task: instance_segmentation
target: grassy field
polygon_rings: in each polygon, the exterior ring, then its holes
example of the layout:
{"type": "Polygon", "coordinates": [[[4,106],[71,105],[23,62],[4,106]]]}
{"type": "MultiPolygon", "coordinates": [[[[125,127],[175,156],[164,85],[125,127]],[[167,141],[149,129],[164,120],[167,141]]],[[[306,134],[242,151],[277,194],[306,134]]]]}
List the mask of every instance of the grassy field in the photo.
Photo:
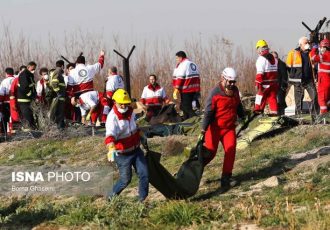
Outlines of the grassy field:
{"type": "MultiPolygon", "coordinates": [[[[1,229],[29,229],[33,227],[37,229],[149,229],[238,229],[248,225],[268,229],[327,229],[330,224],[330,152],[299,154],[320,147],[330,145],[330,126],[298,126],[281,134],[254,142],[245,150],[237,153],[233,177],[240,183],[228,191],[223,191],[218,188],[223,156],[223,150],[219,149],[217,157],[206,167],[199,191],[195,196],[187,200],[179,201],[168,201],[152,187],[148,200],[142,204],[136,201],[136,193],[137,177],[134,178],[129,188],[125,190],[123,194],[110,202],[103,197],[91,196],[66,196],[0,197],[0,223],[1,229]],[[276,178],[277,184],[270,186],[255,186],[269,178],[276,178]]],[[[107,165],[103,137],[77,137],[66,140],[36,139],[10,143],[1,143],[0,148],[0,164],[13,166],[31,163],[37,165],[50,164],[54,162],[71,165],[107,165]]],[[[164,152],[168,150],[168,146],[175,141],[183,146],[191,145],[197,140],[195,136],[176,136],[150,139],[151,149],[164,152]]],[[[180,153],[162,156],[162,163],[174,174],[186,157],[180,153]]]]}

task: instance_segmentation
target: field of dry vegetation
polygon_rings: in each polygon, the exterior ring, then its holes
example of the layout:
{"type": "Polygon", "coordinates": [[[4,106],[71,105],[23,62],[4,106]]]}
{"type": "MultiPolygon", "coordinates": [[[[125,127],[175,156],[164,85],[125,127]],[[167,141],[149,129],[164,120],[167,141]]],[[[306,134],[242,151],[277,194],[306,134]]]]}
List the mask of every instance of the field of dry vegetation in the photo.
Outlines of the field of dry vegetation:
{"type": "Polygon", "coordinates": [[[136,49],[132,55],[130,65],[132,93],[132,97],[139,98],[142,92],[143,87],[147,84],[148,78],[148,74],[155,73],[159,78],[160,84],[165,87],[170,96],[172,92],[171,84],[172,76],[172,72],[175,65],[175,53],[180,50],[185,50],[189,58],[198,64],[201,73],[202,85],[202,98],[205,98],[209,89],[215,86],[219,79],[219,76],[224,67],[231,66],[235,68],[239,75],[239,86],[242,93],[247,94],[254,92],[255,61],[256,55],[253,49],[245,50],[224,37],[217,36],[207,39],[203,39],[197,36],[185,41],[183,47],[178,47],[170,37],[150,40],[138,41],[134,44],[130,44],[126,38],[115,35],[109,41],[102,33],[98,34],[78,30],[70,32],[64,32],[60,39],[56,39],[53,35],[49,34],[47,42],[30,39],[28,35],[24,34],[15,34],[11,32],[9,25],[3,25],[0,29],[0,76],[4,76],[4,69],[10,66],[17,70],[21,65],[26,64],[30,61],[34,61],[38,64],[38,68],[44,67],[53,68],[56,62],[62,54],[70,60],[74,61],[79,53],[83,52],[86,57],[87,62],[91,63],[96,62],[100,50],[104,49],[106,52],[105,67],[95,81],[96,89],[103,90],[108,68],[113,65],[117,65],[121,71],[122,67],[122,59],[112,51],[114,48],[125,55],[127,55],[133,45],[136,45],[136,49]]]}
{"type": "MultiPolygon", "coordinates": [[[[321,125],[311,126],[300,125],[281,134],[253,142],[248,148],[237,153],[233,177],[238,181],[238,185],[225,192],[219,189],[219,180],[223,159],[223,151],[220,147],[216,157],[205,169],[198,193],[189,199],[178,201],[168,200],[151,186],[146,204],[142,204],[136,201],[138,178],[134,175],[132,182],[118,198],[108,202],[105,197],[95,196],[53,196],[49,195],[41,196],[0,196],[0,229],[7,229],[195,229],[284,229],[327,230],[330,223],[330,144],[329,139],[330,127],[321,125]]],[[[106,150],[103,143],[104,136],[84,137],[80,136],[69,138],[44,138],[2,143],[0,147],[0,170],[5,166],[19,167],[29,165],[48,167],[55,164],[62,167],[71,166],[95,167],[101,165],[110,166],[106,159],[106,150]]],[[[162,163],[171,173],[175,173],[186,158],[180,151],[172,152],[169,145],[191,146],[198,137],[194,135],[187,136],[156,137],[148,139],[151,150],[167,153],[162,156],[162,163]]],[[[116,170],[115,179],[119,176],[116,170]]]]}
{"type": "MultiPolygon", "coordinates": [[[[219,147],[217,156],[205,169],[198,193],[194,197],[180,201],[167,200],[155,189],[151,187],[148,199],[144,204],[138,203],[135,198],[138,179],[134,176],[131,184],[119,197],[109,201],[105,197],[93,196],[4,196],[0,195],[0,229],[234,229],[287,229],[326,230],[330,224],[330,125],[318,125],[310,126],[300,125],[285,132],[252,142],[245,150],[237,152],[233,178],[239,183],[228,191],[219,190],[220,173],[223,162],[223,150],[219,147]]],[[[222,69],[227,66],[232,66],[237,70],[239,77],[239,87],[243,95],[254,93],[255,61],[256,55],[253,49],[245,50],[219,35],[206,40],[196,37],[186,41],[183,47],[179,47],[169,38],[139,41],[131,45],[125,39],[115,35],[108,41],[103,35],[77,30],[63,35],[60,41],[50,35],[47,43],[34,40],[23,34],[14,35],[6,24],[0,29],[0,76],[3,76],[4,68],[11,66],[16,70],[21,65],[33,60],[41,67],[52,68],[56,60],[62,55],[74,61],[79,53],[83,51],[88,63],[96,62],[100,49],[106,50],[106,60],[105,67],[94,82],[98,90],[103,90],[108,67],[116,65],[122,70],[122,60],[114,53],[113,48],[127,56],[132,45],[137,45],[131,59],[131,76],[132,96],[138,99],[147,81],[147,76],[151,73],[158,75],[160,84],[166,87],[168,95],[172,94],[171,83],[173,70],[175,63],[175,53],[179,50],[185,50],[190,58],[200,66],[202,85],[202,98],[205,98],[208,90],[217,84],[222,69]]],[[[0,168],[9,166],[16,167],[30,165],[46,167],[56,165],[61,167],[70,166],[94,167],[101,165],[110,167],[106,159],[106,151],[103,133],[95,136],[89,136],[84,127],[79,127],[73,132],[52,133],[50,126],[45,135],[37,139],[33,138],[0,143],[0,168]]],[[[150,149],[163,153],[162,163],[171,173],[175,173],[186,158],[183,148],[190,147],[197,141],[197,135],[161,137],[148,138],[150,149]]],[[[118,170],[113,176],[118,179],[118,170]]]]}

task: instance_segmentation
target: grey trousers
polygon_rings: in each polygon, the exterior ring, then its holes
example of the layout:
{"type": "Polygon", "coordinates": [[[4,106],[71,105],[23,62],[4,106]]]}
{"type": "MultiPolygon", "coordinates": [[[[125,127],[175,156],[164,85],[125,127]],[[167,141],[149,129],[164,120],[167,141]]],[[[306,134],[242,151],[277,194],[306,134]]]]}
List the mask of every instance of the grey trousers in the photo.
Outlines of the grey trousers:
{"type": "Polygon", "coordinates": [[[302,109],[304,94],[304,90],[306,89],[311,99],[311,105],[309,109],[312,118],[314,118],[318,115],[319,107],[317,101],[317,93],[316,88],[314,82],[310,81],[312,82],[304,83],[295,83],[294,86],[294,95],[296,107],[296,114],[298,115],[302,114],[302,109]]]}

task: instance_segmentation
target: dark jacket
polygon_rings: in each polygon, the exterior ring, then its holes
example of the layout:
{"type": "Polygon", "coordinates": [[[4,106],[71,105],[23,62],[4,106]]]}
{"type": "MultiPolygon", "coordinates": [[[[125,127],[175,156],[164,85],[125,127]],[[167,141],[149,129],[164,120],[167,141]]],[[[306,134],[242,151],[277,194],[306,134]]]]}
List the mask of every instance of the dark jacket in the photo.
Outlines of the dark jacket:
{"type": "Polygon", "coordinates": [[[17,93],[17,101],[20,102],[30,102],[36,98],[36,92],[35,85],[34,76],[30,71],[26,69],[19,75],[17,93]]]}
{"type": "Polygon", "coordinates": [[[289,70],[289,82],[294,83],[308,83],[313,80],[313,72],[310,53],[306,54],[307,55],[302,55],[302,52],[300,48],[296,48],[295,50],[291,50],[288,54],[286,62],[286,64],[289,70]]]}
{"type": "Polygon", "coordinates": [[[278,81],[280,88],[281,89],[285,91],[286,91],[286,90],[288,86],[288,78],[287,67],[286,65],[282,60],[278,59],[278,81]]]}
{"type": "Polygon", "coordinates": [[[63,99],[65,98],[66,91],[66,87],[63,75],[64,74],[63,70],[59,67],[58,67],[51,73],[50,74],[49,85],[50,89],[52,92],[53,97],[59,97],[63,99]]]}

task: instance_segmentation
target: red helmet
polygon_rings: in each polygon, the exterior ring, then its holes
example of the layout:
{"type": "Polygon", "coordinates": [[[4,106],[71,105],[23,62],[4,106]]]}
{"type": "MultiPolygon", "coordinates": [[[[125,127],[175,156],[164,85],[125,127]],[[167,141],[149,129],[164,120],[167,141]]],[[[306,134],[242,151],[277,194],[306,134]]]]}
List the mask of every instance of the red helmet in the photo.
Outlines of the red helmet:
{"type": "Polygon", "coordinates": [[[320,43],[320,47],[329,47],[330,49],[330,43],[329,39],[323,39],[320,43]]]}

